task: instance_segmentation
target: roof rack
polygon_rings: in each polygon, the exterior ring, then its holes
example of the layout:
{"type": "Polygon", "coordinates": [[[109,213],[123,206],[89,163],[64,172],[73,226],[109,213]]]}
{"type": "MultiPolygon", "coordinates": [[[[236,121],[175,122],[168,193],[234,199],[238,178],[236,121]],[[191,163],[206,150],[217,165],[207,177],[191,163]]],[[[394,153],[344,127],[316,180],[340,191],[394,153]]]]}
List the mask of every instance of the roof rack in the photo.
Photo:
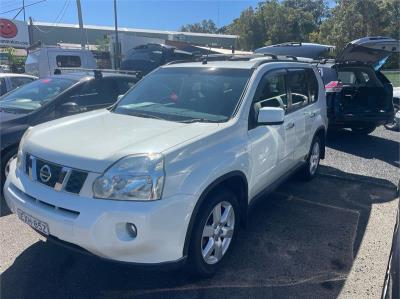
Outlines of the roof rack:
{"type": "Polygon", "coordinates": [[[165,65],[170,65],[182,63],[201,62],[206,65],[208,61],[249,61],[253,59],[260,59],[255,63],[254,68],[256,68],[260,65],[269,62],[299,62],[310,63],[315,61],[304,61],[300,59],[302,58],[290,55],[278,55],[267,53],[255,53],[251,54],[215,54],[205,55],[195,58],[191,60],[181,60],[171,61],[165,65]],[[260,60],[264,57],[265,59],[260,60]]]}
{"type": "Polygon", "coordinates": [[[140,79],[142,77],[142,73],[139,71],[116,70],[110,69],[97,69],[77,68],[70,68],[64,67],[66,68],[56,68],[54,71],[54,75],[59,75],[63,73],[84,72],[89,73],[87,74],[93,73],[94,77],[97,78],[101,78],[103,77],[103,73],[109,73],[124,74],[131,75],[135,76],[140,79]]]}

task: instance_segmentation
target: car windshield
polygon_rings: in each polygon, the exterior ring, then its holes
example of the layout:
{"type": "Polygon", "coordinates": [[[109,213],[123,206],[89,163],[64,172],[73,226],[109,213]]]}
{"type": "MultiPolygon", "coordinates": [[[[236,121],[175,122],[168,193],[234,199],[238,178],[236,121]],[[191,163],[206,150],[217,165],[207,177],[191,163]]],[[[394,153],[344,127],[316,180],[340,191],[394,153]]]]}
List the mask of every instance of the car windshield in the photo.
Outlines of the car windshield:
{"type": "Polygon", "coordinates": [[[251,69],[230,69],[224,68],[202,67],[189,68],[183,67],[160,68],[147,76],[129,92],[124,96],[114,109],[114,112],[142,117],[150,117],[163,119],[172,121],[191,122],[223,122],[228,120],[232,115],[238,103],[242,93],[251,74],[251,69]]]}
{"type": "Polygon", "coordinates": [[[77,82],[77,80],[61,78],[48,78],[37,80],[22,86],[7,94],[0,98],[0,110],[10,110],[19,113],[29,113],[39,108],[72,85],[77,82]]]}

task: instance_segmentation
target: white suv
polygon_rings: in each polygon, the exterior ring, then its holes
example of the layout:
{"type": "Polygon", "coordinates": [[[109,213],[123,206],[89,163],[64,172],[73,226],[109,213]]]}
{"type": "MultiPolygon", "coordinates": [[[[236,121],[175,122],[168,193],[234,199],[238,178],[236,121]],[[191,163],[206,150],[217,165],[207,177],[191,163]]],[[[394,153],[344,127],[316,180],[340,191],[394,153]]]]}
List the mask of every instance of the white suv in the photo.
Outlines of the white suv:
{"type": "Polygon", "coordinates": [[[324,158],[325,138],[327,126],[325,91],[317,69],[310,64],[270,57],[255,58],[251,56],[240,60],[191,62],[172,64],[161,67],[146,76],[111,108],[82,114],[45,123],[28,130],[21,141],[17,159],[11,162],[10,171],[4,189],[5,198],[10,208],[22,220],[50,239],[94,254],[107,259],[140,264],[172,264],[187,261],[198,274],[212,275],[231,247],[236,237],[239,225],[246,222],[249,205],[281,182],[296,170],[301,170],[303,177],[309,179],[315,176],[320,158],[324,158]]]}

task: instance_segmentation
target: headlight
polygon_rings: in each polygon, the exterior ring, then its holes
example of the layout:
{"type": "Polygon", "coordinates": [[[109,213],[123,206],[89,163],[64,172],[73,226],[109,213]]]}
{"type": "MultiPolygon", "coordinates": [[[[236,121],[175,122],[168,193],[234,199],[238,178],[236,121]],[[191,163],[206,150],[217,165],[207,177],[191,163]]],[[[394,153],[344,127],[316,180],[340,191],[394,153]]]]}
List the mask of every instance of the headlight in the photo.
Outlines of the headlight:
{"type": "Polygon", "coordinates": [[[23,151],[22,151],[27,138],[28,138],[29,134],[30,135],[32,127],[28,127],[28,128],[23,135],[20,141],[17,154],[17,168],[20,168],[22,160],[23,160],[23,151]]]}
{"type": "Polygon", "coordinates": [[[97,178],[93,184],[93,189],[94,197],[106,199],[125,200],[157,200],[161,198],[164,182],[165,173],[164,170],[164,159],[162,155],[158,154],[140,154],[138,155],[132,155],[121,159],[114,164],[101,176],[97,178]]]}

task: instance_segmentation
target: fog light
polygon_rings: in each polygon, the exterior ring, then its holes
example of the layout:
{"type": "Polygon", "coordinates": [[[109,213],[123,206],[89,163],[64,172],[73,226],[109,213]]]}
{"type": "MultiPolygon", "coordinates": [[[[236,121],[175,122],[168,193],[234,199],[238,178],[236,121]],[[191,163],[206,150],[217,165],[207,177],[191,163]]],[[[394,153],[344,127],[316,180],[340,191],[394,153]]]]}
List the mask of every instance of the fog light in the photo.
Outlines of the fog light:
{"type": "Polygon", "coordinates": [[[136,226],[132,223],[126,223],[126,228],[128,233],[132,238],[136,238],[137,234],[137,230],[136,226]]]}

